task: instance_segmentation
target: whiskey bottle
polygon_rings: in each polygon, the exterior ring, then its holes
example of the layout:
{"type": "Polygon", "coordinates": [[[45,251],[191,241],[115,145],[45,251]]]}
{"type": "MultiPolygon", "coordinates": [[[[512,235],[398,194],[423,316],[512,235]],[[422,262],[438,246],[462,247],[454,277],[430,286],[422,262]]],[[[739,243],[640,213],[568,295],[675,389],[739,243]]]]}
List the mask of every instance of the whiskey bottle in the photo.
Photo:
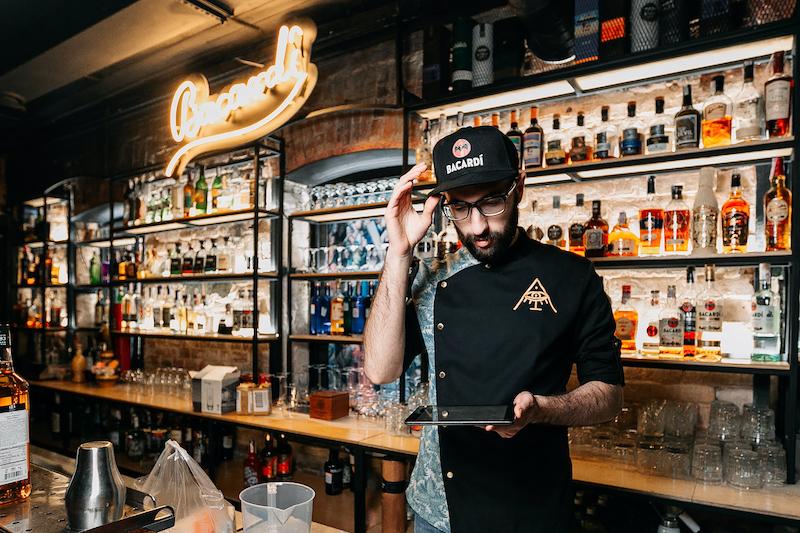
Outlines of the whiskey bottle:
{"type": "Polygon", "coordinates": [[[27,499],[31,493],[29,435],[29,412],[28,383],[14,371],[12,355],[10,329],[6,323],[0,326],[0,422],[3,428],[3,453],[0,458],[0,505],[27,499]]]}
{"type": "Polygon", "coordinates": [[[791,101],[793,90],[793,78],[784,72],[784,52],[778,51],[772,55],[772,74],[765,84],[765,92],[766,126],[770,138],[787,136],[790,132],[791,101]]]}
{"type": "Polygon", "coordinates": [[[716,173],[714,167],[703,167],[700,171],[698,192],[695,198],[692,211],[692,231],[693,253],[716,253],[717,247],[717,228],[719,216],[719,210],[716,196],[713,189],[716,173]]]}
{"type": "Polygon", "coordinates": [[[532,200],[530,214],[528,219],[529,223],[526,228],[526,234],[532,239],[541,242],[544,238],[545,235],[544,232],[538,224],[538,217],[536,216],[537,202],[536,200],[532,200]]]}
{"type": "Polygon", "coordinates": [[[651,122],[649,128],[649,133],[646,141],[647,153],[649,154],[669,152],[672,151],[670,132],[671,128],[671,122],[664,113],[664,107],[665,103],[664,98],[659,96],[655,100],[655,116],[651,122]]]}
{"type": "Polygon", "coordinates": [[[208,186],[206,181],[203,167],[201,167],[199,177],[195,185],[194,192],[194,199],[195,215],[202,215],[208,213],[208,186]]]}
{"type": "Polygon", "coordinates": [[[553,114],[553,132],[546,137],[546,151],[544,155],[546,164],[550,166],[563,164],[567,162],[567,155],[565,151],[566,142],[566,138],[560,130],[560,114],[553,114]]]}
{"type": "Polygon", "coordinates": [[[659,356],[663,358],[680,359],[683,357],[683,345],[684,325],[677,305],[676,296],[676,287],[670,284],[667,291],[667,301],[659,316],[659,356]]]}
{"type": "Polygon", "coordinates": [[[192,183],[191,175],[187,175],[184,179],[185,179],[183,190],[183,217],[187,218],[193,215],[194,211],[194,189],[192,183]]]}
{"type": "Polygon", "coordinates": [[[542,127],[538,124],[538,107],[532,106],[530,110],[530,126],[525,130],[523,140],[523,168],[527,171],[531,171],[541,167],[544,160],[544,152],[543,131],[542,127]]]}
{"type": "Polygon", "coordinates": [[[683,185],[672,185],[672,199],[665,210],[664,217],[664,247],[665,253],[672,254],[685,254],[689,252],[690,230],[690,223],[691,217],[689,208],[684,202],[682,196],[683,185]]]}
{"type": "Polygon", "coordinates": [[[561,207],[560,196],[556,195],[552,197],[552,210],[550,215],[551,223],[547,229],[547,243],[562,249],[566,249],[565,233],[561,216],[561,207]]]}
{"type": "Polygon", "coordinates": [[[715,270],[713,265],[705,265],[705,287],[698,297],[697,316],[697,346],[696,353],[698,357],[715,359],[719,358],[721,350],[722,316],[723,305],[721,293],[715,287],[715,270]]]}
{"type": "Polygon", "coordinates": [[[710,97],[703,107],[702,134],[703,146],[706,148],[731,144],[732,117],[732,100],[724,94],[724,75],[718,75],[713,78],[715,90],[714,94],[710,97]]]}
{"type": "Polygon", "coordinates": [[[734,133],[736,142],[755,141],[763,139],[764,135],[764,104],[762,96],[753,84],[754,74],[754,67],[752,61],[744,63],[744,76],[742,88],[734,101],[734,133]]]}
{"type": "Polygon", "coordinates": [[[643,126],[636,118],[636,101],[628,102],[627,111],[628,120],[626,121],[621,133],[619,143],[620,151],[619,149],[620,156],[641,155],[643,152],[642,134],[643,126]]]}
{"type": "Polygon", "coordinates": [[[568,232],[569,244],[569,251],[581,256],[585,254],[584,242],[585,222],[587,219],[584,206],[584,194],[578,193],[576,196],[576,203],[573,214],[569,222],[568,232]]]}
{"type": "Polygon", "coordinates": [[[781,360],[781,337],[780,333],[781,311],[779,294],[772,290],[772,281],[770,265],[766,263],[760,263],[758,271],[758,289],[754,295],[752,307],[752,322],[754,349],[751,360],[762,362],[777,362],[781,360]]]}
{"type": "Polygon", "coordinates": [[[335,296],[330,301],[330,335],[344,335],[344,297],[341,291],[338,283],[335,290],[336,291],[335,296]]]}
{"type": "Polygon", "coordinates": [[[592,216],[585,224],[584,241],[585,257],[602,257],[606,255],[608,240],[608,224],[601,216],[601,200],[594,200],[592,203],[592,216]]]}
{"type": "Polygon", "coordinates": [[[510,121],[511,123],[511,128],[506,134],[515,146],[518,158],[518,165],[523,161],[523,151],[524,135],[518,126],[517,115],[517,111],[512,109],[510,121]]]}
{"type": "Polygon", "coordinates": [[[750,206],[742,195],[740,174],[734,172],[731,177],[731,191],[729,197],[723,205],[721,213],[722,220],[721,224],[722,230],[723,253],[729,253],[746,252],[749,230],[750,206]]]}
{"type": "Polygon", "coordinates": [[[617,128],[609,120],[609,106],[602,106],[601,111],[601,122],[595,131],[595,147],[593,155],[595,159],[604,159],[616,157],[615,151],[618,143],[617,134],[617,128]]]}
{"type": "Polygon", "coordinates": [[[766,251],[790,250],[791,246],[791,211],[792,199],[790,190],[785,185],[784,165],[782,156],[774,159],[771,183],[770,189],[765,193],[763,202],[765,217],[766,251]]]}
{"type": "Polygon", "coordinates": [[[608,247],[608,256],[630,257],[634,257],[638,255],[639,247],[639,240],[636,236],[630,229],[628,225],[626,213],[623,211],[619,213],[618,222],[613,228],[609,236],[608,247]]]}
{"type": "MultiPolygon", "coordinates": [[[[492,113],[491,118],[491,126],[500,129],[500,125],[499,120],[500,116],[499,113],[492,113]]],[[[440,123],[442,123],[442,119],[440,119],[440,123]]]]}
{"type": "Polygon", "coordinates": [[[696,352],[696,326],[697,320],[695,280],[694,277],[695,268],[691,266],[686,269],[686,286],[681,301],[680,310],[681,318],[684,324],[683,347],[683,355],[693,357],[696,352]]]}
{"type": "Polygon", "coordinates": [[[615,335],[621,342],[621,351],[625,354],[632,354],[636,353],[636,336],[638,321],[638,312],[629,303],[631,296],[631,285],[623,285],[620,304],[614,315],[616,326],[615,335]]]}
{"type": "Polygon", "coordinates": [[[578,112],[577,117],[577,126],[574,132],[571,140],[570,159],[573,163],[576,162],[588,161],[592,159],[591,135],[584,125],[584,116],[583,112],[578,112]]]}
{"type": "Polygon", "coordinates": [[[675,146],[677,150],[692,148],[698,148],[700,140],[700,113],[692,106],[692,94],[690,85],[685,85],[683,91],[683,100],[682,107],[675,116],[675,146]]]}
{"type": "Polygon", "coordinates": [[[642,337],[642,344],[641,351],[644,356],[658,356],[660,351],[660,324],[659,324],[661,309],[659,298],[660,294],[660,290],[651,290],[651,297],[649,306],[646,310],[643,318],[644,334],[642,337]]]}

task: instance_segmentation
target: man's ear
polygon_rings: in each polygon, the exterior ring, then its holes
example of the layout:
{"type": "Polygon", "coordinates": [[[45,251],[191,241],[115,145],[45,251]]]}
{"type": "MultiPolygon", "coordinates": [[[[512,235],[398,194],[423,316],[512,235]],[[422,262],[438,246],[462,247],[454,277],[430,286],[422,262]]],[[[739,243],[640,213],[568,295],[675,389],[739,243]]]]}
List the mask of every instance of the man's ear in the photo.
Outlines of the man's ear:
{"type": "Polygon", "coordinates": [[[525,175],[521,171],[517,179],[517,186],[515,190],[515,195],[517,195],[517,199],[515,203],[518,205],[521,203],[524,196],[525,188],[524,182],[525,180],[525,175]]]}

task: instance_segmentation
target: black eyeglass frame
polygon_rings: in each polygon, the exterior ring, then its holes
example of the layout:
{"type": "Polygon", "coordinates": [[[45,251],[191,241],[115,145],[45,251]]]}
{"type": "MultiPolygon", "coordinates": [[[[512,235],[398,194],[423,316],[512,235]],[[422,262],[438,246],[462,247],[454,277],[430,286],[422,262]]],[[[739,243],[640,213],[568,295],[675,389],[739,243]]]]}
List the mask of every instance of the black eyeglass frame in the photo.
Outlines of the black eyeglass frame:
{"type": "Polygon", "coordinates": [[[517,181],[515,178],[510,189],[505,193],[498,194],[485,197],[475,202],[465,202],[461,201],[451,202],[443,202],[441,205],[442,213],[450,220],[455,222],[468,219],[471,215],[472,209],[475,208],[485,217],[491,217],[498,216],[504,213],[507,207],[507,203],[508,199],[515,190],[517,186],[517,181]],[[480,205],[488,201],[498,200],[503,199],[503,207],[498,213],[486,214],[480,205]],[[465,206],[468,208],[467,213],[464,217],[458,218],[454,218],[452,211],[452,206],[459,203],[459,206],[465,206]]]}

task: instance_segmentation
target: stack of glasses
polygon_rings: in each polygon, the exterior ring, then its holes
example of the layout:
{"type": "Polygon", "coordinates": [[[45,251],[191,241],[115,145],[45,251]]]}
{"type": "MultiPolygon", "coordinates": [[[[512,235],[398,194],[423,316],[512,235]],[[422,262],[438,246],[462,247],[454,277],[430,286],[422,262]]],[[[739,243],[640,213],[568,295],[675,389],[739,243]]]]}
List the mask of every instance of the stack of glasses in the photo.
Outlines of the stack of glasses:
{"type": "Polygon", "coordinates": [[[373,181],[358,183],[338,183],[322,185],[313,187],[309,190],[305,190],[300,193],[300,209],[305,211],[335,208],[387,202],[399,178],[390,178],[373,181]]]}

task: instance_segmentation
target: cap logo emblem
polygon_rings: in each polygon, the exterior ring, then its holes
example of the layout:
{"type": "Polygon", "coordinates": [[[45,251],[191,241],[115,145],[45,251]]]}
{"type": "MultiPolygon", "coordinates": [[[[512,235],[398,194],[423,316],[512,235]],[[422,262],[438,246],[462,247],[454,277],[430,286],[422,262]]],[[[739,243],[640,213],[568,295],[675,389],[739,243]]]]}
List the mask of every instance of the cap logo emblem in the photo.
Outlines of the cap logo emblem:
{"type": "Polygon", "coordinates": [[[452,149],[452,153],[454,157],[461,158],[466,157],[470,153],[471,149],[471,144],[467,140],[462,138],[455,141],[452,149]]]}

